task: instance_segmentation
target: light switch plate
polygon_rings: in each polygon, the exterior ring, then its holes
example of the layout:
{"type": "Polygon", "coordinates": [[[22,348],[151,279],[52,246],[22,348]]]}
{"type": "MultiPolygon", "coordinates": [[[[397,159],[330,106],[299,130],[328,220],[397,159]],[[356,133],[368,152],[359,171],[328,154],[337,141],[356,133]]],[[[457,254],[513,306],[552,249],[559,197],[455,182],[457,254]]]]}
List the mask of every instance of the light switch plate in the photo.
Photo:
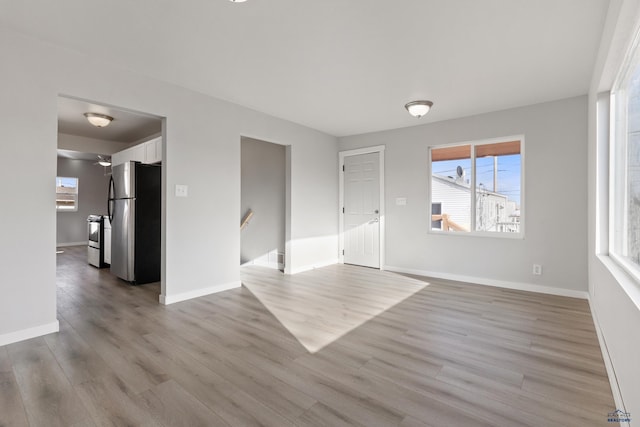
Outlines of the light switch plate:
{"type": "Polygon", "coordinates": [[[400,197],[395,199],[395,202],[397,206],[403,206],[407,204],[407,199],[403,197],[400,197]]]}
{"type": "Polygon", "coordinates": [[[186,185],[176,185],[175,188],[175,196],[178,197],[187,197],[188,195],[188,186],[186,185]]]}

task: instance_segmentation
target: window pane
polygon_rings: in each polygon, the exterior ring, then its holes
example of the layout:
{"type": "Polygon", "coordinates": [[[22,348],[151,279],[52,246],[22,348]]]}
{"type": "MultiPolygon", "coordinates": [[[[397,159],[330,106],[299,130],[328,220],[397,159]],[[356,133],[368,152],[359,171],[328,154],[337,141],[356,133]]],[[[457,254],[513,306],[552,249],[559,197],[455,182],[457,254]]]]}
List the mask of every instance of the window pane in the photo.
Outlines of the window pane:
{"type": "Polygon", "coordinates": [[[448,231],[470,231],[470,225],[471,200],[470,193],[471,153],[471,145],[465,145],[452,147],[437,148],[431,149],[431,175],[432,229],[448,231]],[[432,213],[440,211],[440,214],[432,213]]]}
{"type": "Polygon", "coordinates": [[[78,195],[78,178],[64,177],[56,177],[56,209],[60,211],[77,211],[78,195]]]}
{"type": "Polygon", "coordinates": [[[475,146],[476,160],[476,231],[502,232],[511,232],[516,233],[520,231],[521,165],[520,141],[514,141],[502,143],[481,145],[475,146]]]}
{"type": "Polygon", "coordinates": [[[630,134],[628,148],[629,152],[628,161],[628,199],[627,237],[626,242],[627,248],[627,253],[630,260],[636,264],[640,264],[640,135],[636,134],[630,134]]]}
{"type": "Polygon", "coordinates": [[[442,220],[441,216],[442,212],[442,207],[441,203],[432,203],[432,212],[431,210],[432,218],[431,225],[432,229],[442,230],[442,220]]]}
{"type": "Polygon", "coordinates": [[[626,244],[626,254],[631,261],[636,264],[640,264],[640,67],[636,67],[629,84],[628,91],[627,124],[627,173],[627,193],[626,244]]]}
{"type": "Polygon", "coordinates": [[[613,97],[612,105],[614,109],[614,136],[611,155],[614,161],[611,173],[611,179],[613,184],[612,199],[613,208],[610,220],[612,224],[611,232],[613,236],[611,252],[623,259],[622,263],[633,271],[640,272],[640,67],[638,63],[640,56],[636,52],[633,64],[617,85],[613,97]]]}

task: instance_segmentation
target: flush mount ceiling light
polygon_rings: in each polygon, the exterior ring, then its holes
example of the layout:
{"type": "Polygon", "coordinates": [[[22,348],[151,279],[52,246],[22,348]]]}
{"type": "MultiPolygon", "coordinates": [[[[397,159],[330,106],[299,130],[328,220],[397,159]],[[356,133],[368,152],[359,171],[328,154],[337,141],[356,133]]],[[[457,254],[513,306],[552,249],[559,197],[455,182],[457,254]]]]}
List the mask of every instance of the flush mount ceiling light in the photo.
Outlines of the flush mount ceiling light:
{"type": "Polygon", "coordinates": [[[105,127],[109,125],[114,118],[107,115],[96,113],[92,113],[88,112],[83,114],[87,119],[93,126],[100,127],[105,127]]]}
{"type": "Polygon", "coordinates": [[[229,0],[232,2],[244,2],[247,0],[229,0]]]}
{"type": "Polygon", "coordinates": [[[405,107],[410,114],[415,117],[419,118],[427,114],[430,110],[433,105],[433,102],[425,100],[419,101],[413,101],[406,104],[405,107]]]}

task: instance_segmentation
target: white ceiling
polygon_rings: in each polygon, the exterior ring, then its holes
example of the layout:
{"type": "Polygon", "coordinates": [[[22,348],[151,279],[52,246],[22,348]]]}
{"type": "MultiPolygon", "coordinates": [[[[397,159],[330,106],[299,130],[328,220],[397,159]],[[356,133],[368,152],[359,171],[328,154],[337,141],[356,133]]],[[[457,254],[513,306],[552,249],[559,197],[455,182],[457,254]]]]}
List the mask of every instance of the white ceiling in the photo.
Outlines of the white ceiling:
{"type": "MultiPolygon", "coordinates": [[[[133,143],[161,133],[162,121],[159,117],[126,111],[116,108],[61,96],[58,99],[58,129],[59,133],[91,138],[93,143],[82,144],[74,150],[63,149],[59,138],[58,157],[80,160],[99,161],[99,153],[103,153],[102,157],[107,158],[111,156],[103,154],[110,152],[108,147],[116,143],[133,143]],[[91,125],[83,115],[88,112],[104,114],[115,118],[108,126],[100,128],[91,125]],[[94,144],[99,141],[98,147],[94,144]]],[[[125,144],[122,149],[126,148],[125,144]]]]}
{"type": "Polygon", "coordinates": [[[58,97],[58,132],[91,138],[126,143],[131,143],[161,132],[162,119],[158,117],[134,113],[115,108],[79,100],[63,97],[58,97]],[[84,116],[85,112],[101,113],[115,118],[108,126],[100,128],[91,125],[84,116]]]}
{"type": "Polygon", "coordinates": [[[90,102],[59,96],[58,101],[58,132],[65,133],[99,139],[129,143],[138,141],[151,135],[157,134],[162,131],[162,118],[128,111],[90,102]],[[96,127],[89,123],[83,113],[98,113],[113,117],[113,121],[108,126],[101,128],[96,127]]]}
{"type": "Polygon", "coordinates": [[[339,136],[409,126],[585,94],[587,93],[609,0],[253,0],[238,4],[225,0],[112,0],[108,2],[92,0],[0,0],[0,24],[57,43],[164,81],[170,82],[339,136]],[[403,110],[404,103],[417,99],[432,99],[435,108],[423,119],[414,119],[403,110]]]}
{"type": "Polygon", "coordinates": [[[76,160],[83,160],[92,161],[96,163],[102,158],[106,159],[110,159],[110,156],[105,155],[101,156],[97,154],[88,152],[83,152],[61,149],[57,149],[57,156],[60,157],[76,160]]]}

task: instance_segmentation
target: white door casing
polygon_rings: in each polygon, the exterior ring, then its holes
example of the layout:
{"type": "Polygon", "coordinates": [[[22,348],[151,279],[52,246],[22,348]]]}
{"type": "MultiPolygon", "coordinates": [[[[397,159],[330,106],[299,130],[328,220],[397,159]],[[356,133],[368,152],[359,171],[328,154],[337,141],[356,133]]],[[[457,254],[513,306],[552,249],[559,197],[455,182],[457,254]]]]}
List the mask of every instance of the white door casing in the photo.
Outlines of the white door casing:
{"type": "Polygon", "coordinates": [[[345,263],[376,268],[381,268],[383,264],[383,256],[382,245],[384,233],[383,196],[383,153],[384,147],[371,147],[371,148],[355,150],[340,153],[341,173],[341,222],[341,261],[345,263]]]}

